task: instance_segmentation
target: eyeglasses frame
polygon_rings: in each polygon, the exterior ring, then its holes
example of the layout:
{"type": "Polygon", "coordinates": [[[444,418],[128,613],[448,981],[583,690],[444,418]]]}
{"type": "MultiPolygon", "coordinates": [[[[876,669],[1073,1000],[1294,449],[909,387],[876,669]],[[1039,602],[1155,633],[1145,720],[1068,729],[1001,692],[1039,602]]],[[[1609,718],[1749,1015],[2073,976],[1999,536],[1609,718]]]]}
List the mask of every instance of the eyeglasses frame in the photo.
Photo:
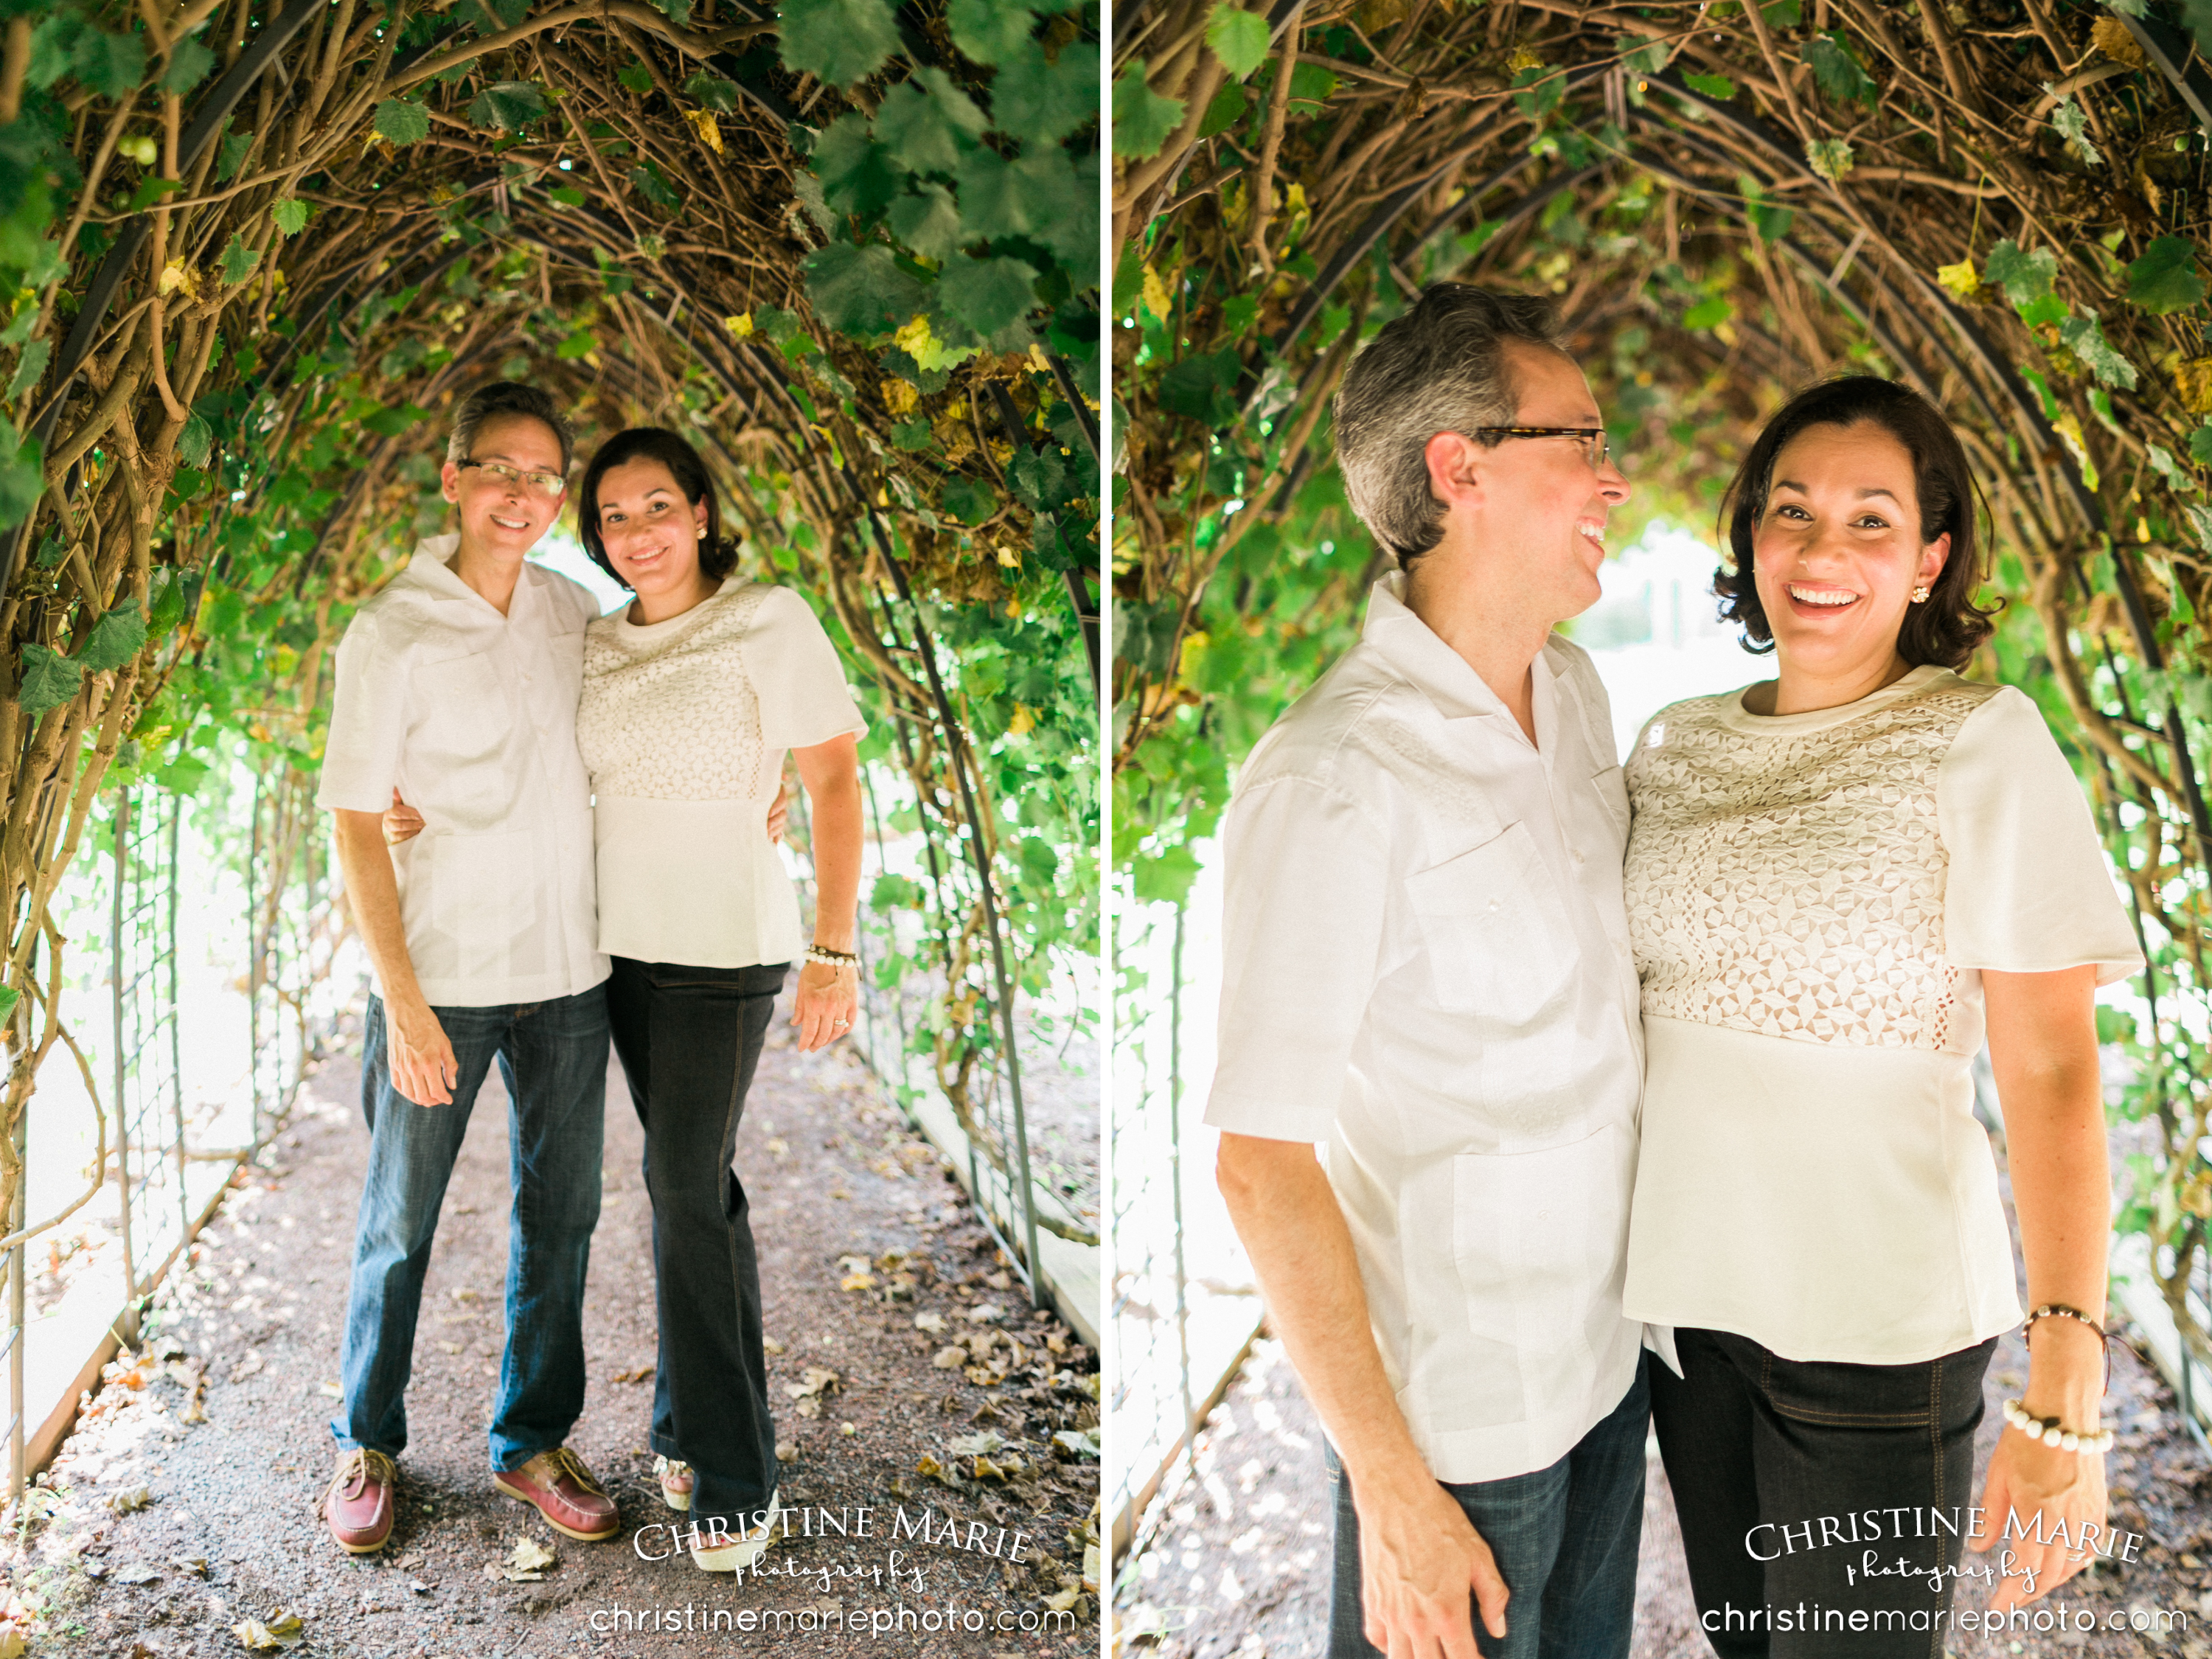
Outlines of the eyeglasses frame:
{"type": "Polygon", "coordinates": [[[1518,426],[1490,426],[1473,428],[1467,435],[1480,439],[1486,437],[1521,437],[1575,436],[1583,441],[1586,459],[1589,459],[1590,440],[1596,440],[1597,454],[1590,462],[1594,470],[1603,467],[1610,461],[1610,437],[1605,428],[1518,426]]]}
{"type": "Polygon", "coordinates": [[[550,472],[521,469],[500,462],[467,459],[454,463],[457,468],[496,469],[514,475],[519,483],[538,479],[553,480],[554,488],[543,490],[534,484],[531,487],[545,499],[555,499],[566,492],[567,482],[565,476],[550,472]]]}

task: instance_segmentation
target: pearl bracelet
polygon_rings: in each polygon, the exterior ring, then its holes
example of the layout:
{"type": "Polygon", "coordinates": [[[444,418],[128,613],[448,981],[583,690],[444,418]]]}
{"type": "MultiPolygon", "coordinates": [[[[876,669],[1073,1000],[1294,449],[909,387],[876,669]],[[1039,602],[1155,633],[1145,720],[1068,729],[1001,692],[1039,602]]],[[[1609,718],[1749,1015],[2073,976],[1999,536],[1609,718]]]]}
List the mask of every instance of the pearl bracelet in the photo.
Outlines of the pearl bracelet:
{"type": "Polygon", "coordinates": [[[2098,1455],[2109,1450],[2114,1442],[2114,1432],[2109,1429],[2085,1433],[2063,1429],[2058,1418],[2039,1419],[2029,1415],[2019,1400],[2008,1400],[2002,1409],[2007,1422],[2029,1437],[2053,1448],[2098,1455]]]}
{"type": "Polygon", "coordinates": [[[848,966],[858,969],[859,958],[856,953],[841,952],[817,945],[810,946],[805,953],[805,961],[842,969],[848,966]]]}

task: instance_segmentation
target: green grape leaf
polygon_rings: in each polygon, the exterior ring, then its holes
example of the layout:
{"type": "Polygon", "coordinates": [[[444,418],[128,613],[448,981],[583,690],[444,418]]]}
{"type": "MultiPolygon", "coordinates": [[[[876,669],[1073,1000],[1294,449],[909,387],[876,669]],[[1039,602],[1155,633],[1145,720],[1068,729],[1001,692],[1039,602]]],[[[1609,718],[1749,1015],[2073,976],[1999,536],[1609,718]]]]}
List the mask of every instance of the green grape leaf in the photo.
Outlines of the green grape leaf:
{"type": "Polygon", "coordinates": [[[310,204],[295,198],[289,198],[276,203],[272,209],[272,217],[278,230],[287,236],[296,234],[304,228],[310,216],[310,204]]]}
{"type": "Polygon", "coordinates": [[[1736,85],[1728,77],[1716,75],[1686,72],[1681,77],[1683,83],[1691,89],[1710,98],[1723,100],[1732,100],[1736,94],[1736,85]]]}
{"type": "Polygon", "coordinates": [[[654,82],[651,72],[642,64],[627,61],[615,71],[618,82],[631,93],[642,96],[653,92],[654,82]]]}
{"type": "MultiPolygon", "coordinates": [[[[993,119],[1001,131],[1018,136],[1026,146],[1059,143],[1097,116],[1098,56],[1096,43],[1077,40],[1064,46],[1056,62],[1048,64],[1039,44],[1026,40],[1002,61],[992,85],[993,119]]],[[[1231,86],[1215,99],[1216,106],[1233,91],[1242,99],[1243,88],[1231,86]]]]}
{"type": "Polygon", "coordinates": [[[515,27],[526,16],[531,0],[478,0],[489,33],[499,33],[515,27]]]}
{"type": "Polygon", "coordinates": [[[903,179],[893,163],[890,152],[872,136],[866,118],[854,112],[839,116],[822,134],[813,157],[813,171],[821,182],[825,204],[835,212],[854,214],[872,220],[898,196],[903,179]]]}
{"type": "Polygon", "coordinates": [[[1073,276],[1079,293],[1096,286],[1100,227],[1098,213],[1100,157],[1095,149],[1073,167],[1073,179],[1062,198],[1062,206],[1034,225],[1030,236],[1054,253],[1073,276]]]}
{"type": "Polygon", "coordinates": [[[82,668],[88,672],[105,672],[123,666],[135,658],[146,641],[148,629],[146,616],[136,602],[113,608],[100,617],[75,659],[82,668]]]}
{"type": "Polygon", "coordinates": [[[1145,81],[1146,61],[1133,59],[1115,82],[1113,94],[1113,153],[1138,161],[1156,155],[1184,118],[1185,105],[1182,100],[1164,97],[1152,91],[1145,81]]]}
{"type": "Polygon", "coordinates": [[[82,685],[83,670],[80,664],[45,645],[32,641],[22,647],[17,699],[24,714],[33,718],[72,702],[82,685]]]}
{"type": "Polygon", "coordinates": [[[1244,117],[1252,104],[1252,95],[1243,86],[1232,82],[1224,85],[1209,106],[1198,131],[1197,138],[1200,142],[1231,127],[1244,117]]]}
{"type": "Polygon", "coordinates": [[[702,71],[691,76],[684,84],[684,90],[707,108],[719,113],[733,112],[738,106],[741,92],[737,83],[702,71]]]}
{"type": "MultiPolygon", "coordinates": [[[[27,344],[23,349],[6,395],[6,402],[12,403],[27,391],[37,386],[44,373],[51,356],[52,342],[42,338],[27,344]]],[[[30,307],[29,314],[35,318],[36,307],[30,307]]]]}
{"type": "Polygon", "coordinates": [[[204,79],[215,63],[215,53],[196,38],[185,37],[173,46],[161,83],[163,93],[182,96],[204,79]]]}
{"type": "Polygon", "coordinates": [[[189,413],[177,439],[177,454],[185,465],[197,470],[204,470],[213,446],[213,430],[206,418],[195,410],[189,413]]]}
{"type": "MultiPolygon", "coordinates": [[[[2060,134],[2067,149],[2085,163],[2091,166],[2102,166],[2103,157],[2088,135],[2087,113],[2070,95],[2060,98],[2051,117],[2052,127],[2060,134]]],[[[2048,94],[2054,92],[2052,82],[2043,82],[2044,90],[2048,94]]]]}
{"type": "Polygon", "coordinates": [[[963,160],[957,177],[959,206],[963,222],[975,240],[1024,235],[1031,228],[1027,198],[1014,165],[992,150],[979,148],[963,160]]]}
{"type": "Polygon", "coordinates": [[[681,200],[655,162],[649,161],[631,170],[629,175],[633,184],[647,199],[665,210],[673,212],[681,209],[681,200]]]}
{"type": "Polygon", "coordinates": [[[957,252],[969,238],[951,193],[941,185],[925,181],[915,191],[893,201],[885,219],[894,234],[908,248],[940,264],[957,252]]]}
{"type": "Polygon", "coordinates": [[[940,490],[939,503],[943,511],[969,527],[978,526],[989,520],[999,509],[999,499],[986,485],[957,475],[947,480],[940,490]]]}
{"type": "Polygon", "coordinates": [[[1692,331],[1710,331],[1729,320],[1735,315],[1732,303],[1723,296],[1711,296],[1702,301],[1686,312],[1682,319],[1682,327],[1692,331]]]}
{"type": "Polygon", "coordinates": [[[962,153],[975,147],[991,124],[988,117],[939,69],[925,68],[886,92],[874,118],[874,135],[896,164],[910,172],[951,173],[957,167],[962,153]]]}
{"type": "Polygon", "coordinates": [[[649,0],[653,5],[679,27],[689,26],[691,11],[691,0],[649,0]]]}
{"type": "Polygon", "coordinates": [[[1267,58],[1271,33],[1266,13],[1243,10],[1227,0],[1219,0],[1211,12],[1205,33],[1206,44],[1231,76],[1241,82],[1267,58]]]}
{"type": "Polygon", "coordinates": [[[2191,434],[2189,445],[2189,452],[2192,459],[2203,465],[2212,466],[2212,421],[2208,421],[2191,434]]]}
{"type": "Polygon", "coordinates": [[[175,628],[184,617],[185,580],[183,572],[172,568],[154,604],[149,621],[149,631],[156,635],[165,635],[175,628]]]}
{"type": "Polygon", "coordinates": [[[1801,51],[1802,60],[1810,66],[1821,93],[1839,102],[1874,102],[1878,90],[1853,47],[1840,30],[1832,30],[1808,40],[1801,51]]]}
{"type": "Polygon", "coordinates": [[[1023,318],[1035,303],[1035,270],[1021,260],[1003,257],[977,259],[963,255],[947,262],[940,274],[939,286],[942,303],[950,315],[980,335],[992,337],[1023,318]]]}
{"type": "Polygon", "coordinates": [[[2128,301],[2152,314],[2163,315],[2191,308],[2205,298],[2206,284],[2197,270],[2195,248],[2182,238],[2167,236],[2153,240],[2142,256],[2128,267],[2128,301]]]}
{"type": "Polygon", "coordinates": [[[1632,74],[1647,77],[1656,75],[1665,69],[1671,58],[1673,48],[1668,42],[1662,40],[1644,40],[1626,36],[1617,37],[1617,46],[1625,68],[1632,74]]]}
{"type": "Polygon", "coordinates": [[[234,286],[245,281],[258,264],[261,256],[258,252],[248,247],[238,234],[234,234],[222,253],[219,263],[223,282],[234,286]]]}
{"type": "Polygon", "coordinates": [[[1170,367],[1162,377],[1157,395],[1160,407],[1171,413],[1182,415],[1215,427],[1224,425],[1236,415],[1231,395],[1243,370],[1237,349],[1228,347],[1219,353],[1188,357],[1170,367]]]}
{"type": "Polygon", "coordinates": [[[492,84],[477,95],[468,106],[468,117],[471,124],[481,130],[518,131],[546,114],[547,106],[541,91],[530,82],[504,82],[492,84]]]}
{"type": "Polygon", "coordinates": [[[859,246],[840,240],[809,256],[801,267],[814,311],[830,328],[846,334],[874,336],[896,327],[912,315],[921,301],[924,286],[899,266],[890,249],[878,244],[859,246]]]}
{"type": "Polygon", "coordinates": [[[2002,288],[2008,300],[2018,308],[2051,295],[2057,262],[2055,252],[2045,247],[2024,254],[2011,239],[2004,239],[1993,247],[1985,264],[1983,281],[1988,285],[2002,288]]]}
{"type": "Polygon", "coordinates": [[[33,509],[44,490],[41,447],[34,437],[18,441],[11,423],[0,417],[0,458],[13,453],[13,460],[0,459],[0,530],[19,524],[33,509]]]}
{"type": "Polygon", "coordinates": [[[781,9],[779,47],[782,65],[794,72],[811,74],[833,86],[845,88],[874,73],[902,45],[891,7],[883,0],[786,0],[781,9]]]}
{"type": "Polygon", "coordinates": [[[70,70],[81,86],[110,99],[119,99],[134,89],[144,77],[146,58],[144,40],[139,33],[110,34],[88,29],[78,40],[70,60],[70,70]]]}
{"type": "Polygon", "coordinates": [[[998,64],[1021,43],[1029,39],[1034,22],[1031,9],[1016,0],[950,0],[945,17],[955,45],[969,60],[981,64],[998,64]]]}
{"type": "Polygon", "coordinates": [[[575,208],[584,206],[587,198],[583,190],[572,185],[550,187],[546,192],[550,199],[565,207],[575,208]]]}
{"type": "MultiPolygon", "coordinates": [[[[427,138],[431,126],[428,113],[416,103],[395,98],[380,102],[374,118],[374,129],[379,136],[395,144],[413,144],[427,138]]],[[[227,179],[237,166],[237,160],[232,159],[230,145],[238,143],[238,159],[241,159],[252,135],[239,135],[235,139],[225,139],[224,157],[227,169],[221,175],[227,179]]]]}
{"type": "Polygon", "coordinates": [[[1008,465],[1008,479],[1016,496],[1037,513],[1048,512],[1060,505],[1066,496],[1066,468],[1056,448],[1048,447],[1038,451],[1018,450],[1008,465]]]}

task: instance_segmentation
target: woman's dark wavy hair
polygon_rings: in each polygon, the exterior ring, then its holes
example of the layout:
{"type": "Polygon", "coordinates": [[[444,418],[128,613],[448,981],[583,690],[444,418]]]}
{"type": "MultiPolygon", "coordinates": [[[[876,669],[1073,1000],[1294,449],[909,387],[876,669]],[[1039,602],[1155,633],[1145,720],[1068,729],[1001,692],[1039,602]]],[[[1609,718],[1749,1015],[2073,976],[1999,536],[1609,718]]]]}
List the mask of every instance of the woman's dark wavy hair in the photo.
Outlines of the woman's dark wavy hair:
{"type": "Polygon", "coordinates": [[[1832,378],[1801,391],[1768,422],[1741,462],[1722,501],[1721,521],[1734,563],[1717,571],[1713,591],[1722,601],[1721,619],[1741,624],[1745,649],[1761,654],[1775,648],[1771,628],[1756,590],[1753,536],[1766,507],[1775,458],[1785,445],[1810,426],[1875,422],[1897,439],[1912,459],[1923,545],[1948,532],[1952,541],[1945,565],[1926,602],[1908,605],[1896,647],[1907,663],[1961,669],[1994,630],[1995,608],[1984,611],[1974,602],[1985,578],[1980,526],[1988,517],[1960,443],[1943,414],[1907,386],[1872,375],[1832,378]]]}
{"type": "Polygon", "coordinates": [[[727,579],[737,565],[738,539],[723,536],[719,500],[705,464],[692,445],[678,433],[659,427],[623,429],[602,445],[588,463],[578,491],[578,534],[589,557],[627,591],[630,588],[608,557],[599,528],[599,487],[606,471],[638,459],[654,459],[666,467],[689,504],[707,504],[707,525],[698,549],[699,568],[711,580],[727,579]]]}

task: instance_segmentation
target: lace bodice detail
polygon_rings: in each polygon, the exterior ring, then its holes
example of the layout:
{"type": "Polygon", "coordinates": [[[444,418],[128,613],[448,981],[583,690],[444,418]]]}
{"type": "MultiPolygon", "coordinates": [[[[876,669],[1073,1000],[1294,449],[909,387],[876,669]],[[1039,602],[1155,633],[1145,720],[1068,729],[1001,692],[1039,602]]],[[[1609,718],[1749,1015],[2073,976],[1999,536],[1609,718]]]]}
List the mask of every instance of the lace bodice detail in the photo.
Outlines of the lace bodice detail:
{"type": "Polygon", "coordinates": [[[748,669],[748,640],[773,586],[734,583],[679,618],[648,628],[624,628],[619,612],[592,623],[587,632],[577,729],[577,742],[597,795],[672,800],[750,800],[773,793],[775,781],[764,737],[760,696],[748,669]]]}
{"type": "Polygon", "coordinates": [[[1626,896],[1645,1017],[1692,1021],[1800,1041],[1935,1051],[1949,1049],[1960,970],[1945,960],[1944,904],[1948,860],[1937,821],[1937,772],[1966,720],[1999,689],[1943,675],[1919,690],[1832,724],[1759,733],[1742,730],[1729,719],[1735,692],[1673,704],[1648,726],[1626,769],[1633,819],[1626,864],[1626,896]]]}

